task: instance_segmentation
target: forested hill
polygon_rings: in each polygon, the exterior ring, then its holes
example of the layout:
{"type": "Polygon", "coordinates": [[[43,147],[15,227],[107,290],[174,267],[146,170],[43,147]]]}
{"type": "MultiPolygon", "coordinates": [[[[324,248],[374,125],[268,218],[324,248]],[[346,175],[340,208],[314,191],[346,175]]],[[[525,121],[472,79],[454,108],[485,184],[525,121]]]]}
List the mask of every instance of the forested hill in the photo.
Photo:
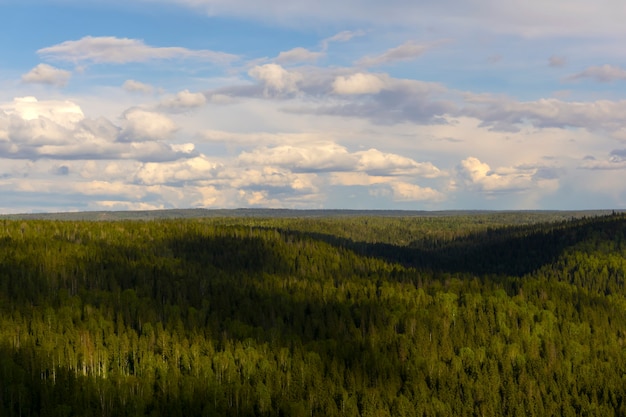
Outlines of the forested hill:
{"type": "Polygon", "coordinates": [[[0,220],[0,416],[547,416],[626,416],[626,214],[541,221],[532,216],[492,213],[468,213],[449,216],[222,217],[133,221],[0,220]]]}

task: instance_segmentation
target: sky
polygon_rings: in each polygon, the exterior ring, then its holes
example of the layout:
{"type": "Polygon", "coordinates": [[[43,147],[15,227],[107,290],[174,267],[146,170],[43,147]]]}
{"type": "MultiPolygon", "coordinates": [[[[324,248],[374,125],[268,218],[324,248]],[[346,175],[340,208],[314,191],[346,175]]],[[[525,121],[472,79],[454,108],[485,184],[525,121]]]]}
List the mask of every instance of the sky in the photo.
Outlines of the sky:
{"type": "Polygon", "coordinates": [[[0,213],[189,208],[242,208],[451,210],[626,209],[626,10],[621,0],[509,0],[386,0],[305,1],[301,0],[0,0],[0,213]]]}

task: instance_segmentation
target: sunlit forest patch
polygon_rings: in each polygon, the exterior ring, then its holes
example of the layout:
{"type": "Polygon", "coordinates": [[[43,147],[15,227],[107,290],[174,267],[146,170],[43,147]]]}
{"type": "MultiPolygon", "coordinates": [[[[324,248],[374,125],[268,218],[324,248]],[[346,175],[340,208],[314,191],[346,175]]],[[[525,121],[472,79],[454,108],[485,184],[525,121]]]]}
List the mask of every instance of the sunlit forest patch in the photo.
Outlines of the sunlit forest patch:
{"type": "Polygon", "coordinates": [[[81,221],[77,220],[0,219],[0,416],[377,416],[626,416],[626,215],[562,216],[522,213],[470,213],[445,216],[373,216],[355,213],[348,216],[275,217],[235,216],[170,219],[81,221]]]}

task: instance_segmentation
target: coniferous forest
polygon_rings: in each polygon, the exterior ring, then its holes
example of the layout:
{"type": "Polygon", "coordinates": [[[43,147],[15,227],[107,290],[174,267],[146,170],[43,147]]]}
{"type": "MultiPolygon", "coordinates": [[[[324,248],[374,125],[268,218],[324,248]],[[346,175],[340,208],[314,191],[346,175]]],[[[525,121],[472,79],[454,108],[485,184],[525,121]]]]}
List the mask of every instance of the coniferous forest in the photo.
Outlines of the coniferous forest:
{"type": "Polygon", "coordinates": [[[0,417],[174,416],[626,416],[626,214],[552,220],[512,213],[427,217],[352,216],[308,218],[220,218],[108,221],[0,220],[0,417]]]}

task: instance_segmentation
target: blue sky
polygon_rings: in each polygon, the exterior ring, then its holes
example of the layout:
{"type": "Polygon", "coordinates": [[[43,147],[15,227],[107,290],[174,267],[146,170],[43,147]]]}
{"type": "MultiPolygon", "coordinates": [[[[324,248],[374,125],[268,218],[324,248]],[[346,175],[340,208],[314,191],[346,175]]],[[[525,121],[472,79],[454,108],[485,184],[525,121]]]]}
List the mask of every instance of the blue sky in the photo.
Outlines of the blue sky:
{"type": "Polygon", "coordinates": [[[28,1],[0,0],[3,23],[0,45],[0,213],[49,211],[257,207],[438,210],[443,209],[569,209],[626,208],[626,41],[626,10],[618,0],[521,1],[455,0],[428,2],[401,0],[378,1],[190,0],[28,1]]]}

